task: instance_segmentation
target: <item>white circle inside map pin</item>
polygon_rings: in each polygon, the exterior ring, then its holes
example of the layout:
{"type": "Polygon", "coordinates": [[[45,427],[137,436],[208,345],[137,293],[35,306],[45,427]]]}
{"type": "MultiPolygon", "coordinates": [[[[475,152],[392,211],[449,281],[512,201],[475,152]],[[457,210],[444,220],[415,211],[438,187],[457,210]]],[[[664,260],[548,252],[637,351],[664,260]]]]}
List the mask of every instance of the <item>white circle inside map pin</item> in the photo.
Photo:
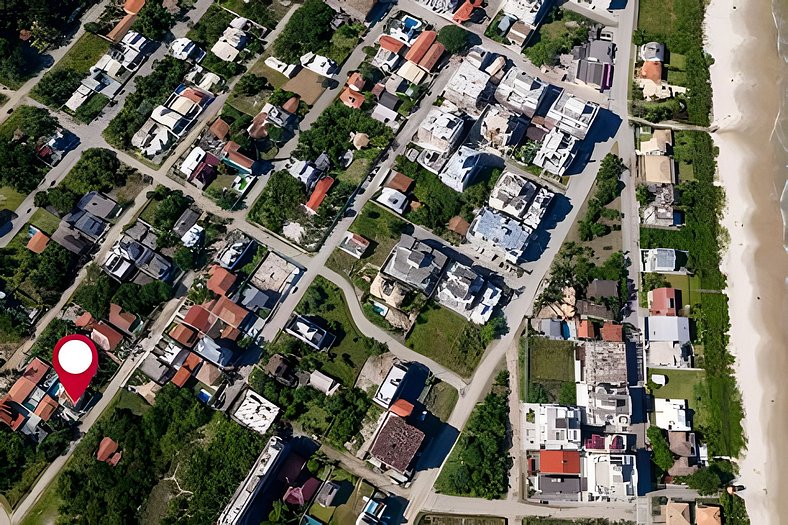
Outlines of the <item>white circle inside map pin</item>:
{"type": "Polygon", "coordinates": [[[58,359],[60,366],[67,372],[71,374],[80,374],[86,371],[92,363],[93,357],[93,353],[89,345],[83,341],[77,340],[69,340],[64,343],[59,352],[58,359]]]}

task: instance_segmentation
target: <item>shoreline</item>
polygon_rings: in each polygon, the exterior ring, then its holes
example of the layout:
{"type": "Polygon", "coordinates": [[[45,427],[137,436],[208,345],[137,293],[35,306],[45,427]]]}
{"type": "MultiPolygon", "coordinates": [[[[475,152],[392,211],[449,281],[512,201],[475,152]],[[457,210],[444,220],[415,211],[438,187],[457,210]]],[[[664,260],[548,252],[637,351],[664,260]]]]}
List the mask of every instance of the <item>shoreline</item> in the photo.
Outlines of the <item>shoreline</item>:
{"type": "Polygon", "coordinates": [[[788,420],[782,416],[788,412],[788,391],[780,388],[788,367],[785,323],[781,314],[788,309],[785,287],[788,256],[783,246],[784,238],[780,199],[784,184],[784,149],[774,132],[780,105],[781,90],[785,81],[784,63],[778,52],[776,22],[770,3],[741,0],[712,0],[707,8],[704,26],[706,51],[716,59],[710,70],[713,92],[714,123],[720,127],[711,137],[718,148],[718,177],[727,197],[721,224],[729,233],[728,245],[722,254],[721,269],[726,276],[730,315],[729,348],[735,358],[734,371],[741,394],[745,416],[743,425],[748,444],[739,461],[739,483],[747,488],[742,492],[752,524],[780,523],[780,516],[788,516],[788,499],[782,497],[786,490],[780,480],[780,472],[787,465],[788,443],[784,438],[788,430],[788,420]]]}

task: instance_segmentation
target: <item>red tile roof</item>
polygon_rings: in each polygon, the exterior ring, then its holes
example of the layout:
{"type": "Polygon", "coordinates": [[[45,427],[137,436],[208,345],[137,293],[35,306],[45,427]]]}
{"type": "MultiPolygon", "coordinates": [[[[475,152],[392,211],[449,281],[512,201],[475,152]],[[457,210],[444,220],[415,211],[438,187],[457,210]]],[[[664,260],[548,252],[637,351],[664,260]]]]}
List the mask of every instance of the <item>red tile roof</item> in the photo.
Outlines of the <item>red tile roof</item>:
{"type": "Polygon", "coordinates": [[[592,322],[586,319],[587,320],[578,320],[576,324],[577,330],[577,337],[584,339],[594,339],[596,334],[595,328],[592,322]]]}
{"type": "Polygon", "coordinates": [[[226,323],[236,328],[240,326],[249,313],[244,307],[235,303],[226,297],[222,296],[212,304],[211,313],[226,323]]]}
{"type": "Polygon", "coordinates": [[[40,359],[36,357],[28,364],[22,376],[37,384],[46,376],[50,369],[50,365],[49,365],[40,359]]]}
{"type": "Polygon", "coordinates": [[[89,312],[86,311],[78,317],[75,321],[75,326],[79,328],[91,328],[95,320],[89,312]]]}
{"type": "Polygon", "coordinates": [[[128,311],[124,311],[120,305],[111,302],[110,307],[108,321],[113,325],[119,329],[130,333],[133,325],[138,321],[138,317],[134,314],[128,311]]]}
{"type": "Polygon", "coordinates": [[[36,387],[36,383],[23,376],[18,379],[12,386],[8,393],[8,395],[12,401],[21,404],[29,397],[36,387]]]}
{"type": "Polygon", "coordinates": [[[198,333],[192,328],[182,324],[178,323],[169,331],[168,335],[174,340],[186,348],[192,348],[198,339],[198,333]]]}
{"type": "Polygon", "coordinates": [[[640,77],[651,80],[658,84],[662,81],[662,63],[654,61],[646,61],[641,68],[640,73],[640,77]]]}
{"type": "Polygon", "coordinates": [[[447,229],[460,235],[464,237],[467,235],[470,225],[466,219],[458,215],[451,218],[448,224],[447,229]]]}
{"type": "Polygon", "coordinates": [[[172,383],[179,387],[183,387],[185,384],[202,362],[202,359],[196,354],[190,352],[183,364],[173,378],[172,383]]]}
{"type": "Polygon", "coordinates": [[[429,49],[422,59],[417,63],[420,67],[429,72],[432,71],[445,51],[445,47],[441,43],[435,42],[429,49]]]}
{"type": "Polygon", "coordinates": [[[659,316],[676,316],[677,312],[680,308],[680,291],[676,289],[664,287],[652,290],[649,294],[650,303],[649,310],[650,315],[659,316]]]}
{"type": "Polygon", "coordinates": [[[289,99],[283,104],[282,109],[287,112],[292,114],[296,114],[299,108],[300,103],[300,99],[298,96],[294,96],[289,99]]]}
{"type": "Polygon", "coordinates": [[[317,182],[308,201],[305,205],[309,210],[316,212],[323,201],[329,190],[334,183],[334,179],[330,177],[324,177],[317,182]]]}
{"type": "Polygon", "coordinates": [[[415,180],[399,172],[394,172],[394,174],[388,182],[386,183],[386,187],[394,189],[402,193],[406,193],[410,190],[415,180]]]}
{"type": "Polygon", "coordinates": [[[240,331],[236,328],[228,325],[221,331],[221,337],[229,340],[236,341],[240,335],[240,331]]]}
{"type": "Polygon", "coordinates": [[[109,40],[115,43],[119,42],[126,34],[129,30],[136,19],[138,15],[134,14],[126,14],[117,24],[106,36],[109,40]]]}
{"type": "Polygon", "coordinates": [[[474,5],[470,0],[466,0],[463,4],[455,13],[452,20],[458,24],[469,20],[474,9],[474,5]]]}
{"type": "Polygon", "coordinates": [[[382,48],[393,53],[399,54],[405,44],[399,40],[395,38],[388,35],[384,35],[379,38],[379,43],[382,48]]]}
{"type": "Polygon", "coordinates": [[[9,394],[0,398],[0,421],[7,425],[14,431],[18,430],[25,420],[25,416],[14,409],[11,405],[11,398],[9,394]]]}
{"type": "Polygon", "coordinates": [[[191,376],[191,371],[182,366],[176,373],[173,377],[171,381],[176,387],[182,388],[186,383],[191,376]]]}
{"type": "Polygon", "coordinates": [[[34,253],[39,254],[43,252],[47,245],[49,241],[49,237],[41,231],[39,229],[30,239],[27,244],[27,248],[34,253]]]}
{"type": "Polygon", "coordinates": [[[145,6],[145,0],[126,0],[123,7],[124,11],[129,14],[138,14],[140,10],[145,6]]]}
{"type": "Polygon", "coordinates": [[[348,87],[347,86],[339,96],[339,99],[348,107],[355,109],[360,109],[365,101],[365,97],[359,92],[355,91],[348,87]]]}
{"type": "Polygon", "coordinates": [[[541,450],[539,454],[540,464],[540,472],[543,474],[580,474],[580,456],[579,451],[567,450],[541,450]]]}
{"type": "Polygon", "coordinates": [[[384,464],[401,473],[407,470],[425,438],[425,434],[417,428],[407,423],[404,419],[393,414],[388,414],[386,420],[380,430],[370,450],[370,454],[384,464]]]}
{"type": "Polygon", "coordinates": [[[237,279],[236,275],[224,268],[218,265],[213,265],[209,271],[210,277],[206,285],[209,290],[219,295],[226,295],[231,290],[237,279]]]}
{"type": "Polygon", "coordinates": [[[97,460],[104,462],[108,461],[115,452],[117,452],[119,446],[118,443],[109,437],[104,437],[100,442],[96,456],[97,460]]]}
{"type": "Polygon", "coordinates": [[[194,305],[189,310],[184,317],[183,322],[188,325],[205,334],[210,328],[212,324],[210,318],[210,311],[201,305],[194,305]]]}
{"type": "Polygon", "coordinates": [[[230,128],[229,124],[228,124],[220,118],[217,118],[211,126],[210,125],[209,131],[220,140],[224,140],[227,136],[229,134],[230,128]]]}
{"type": "Polygon", "coordinates": [[[389,409],[393,413],[403,418],[410,416],[414,408],[414,405],[406,400],[402,399],[399,399],[393,403],[389,409]]]}
{"type": "Polygon", "coordinates": [[[437,35],[436,31],[427,30],[429,31],[423,31],[417,38],[405,56],[406,60],[417,63],[421,60],[435,41],[436,41],[437,35]]]}
{"type": "Polygon", "coordinates": [[[600,332],[603,340],[610,342],[623,342],[623,326],[612,322],[605,322],[600,332]]]}
{"type": "Polygon", "coordinates": [[[113,351],[120,343],[123,339],[123,335],[107,324],[100,320],[98,323],[94,325],[91,334],[91,339],[106,351],[113,351]]]}
{"type": "Polygon", "coordinates": [[[366,85],[366,81],[361,74],[357,72],[353,72],[348,78],[347,83],[348,87],[356,91],[363,91],[366,85]]]}
{"type": "Polygon", "coordinates": [[[41,400],[35,410],[34,413],[39,416],[42,420],[47,421],[51,418],[52,414],[58,409],[59,403],[53,398],[47,394],[41,400]]]}

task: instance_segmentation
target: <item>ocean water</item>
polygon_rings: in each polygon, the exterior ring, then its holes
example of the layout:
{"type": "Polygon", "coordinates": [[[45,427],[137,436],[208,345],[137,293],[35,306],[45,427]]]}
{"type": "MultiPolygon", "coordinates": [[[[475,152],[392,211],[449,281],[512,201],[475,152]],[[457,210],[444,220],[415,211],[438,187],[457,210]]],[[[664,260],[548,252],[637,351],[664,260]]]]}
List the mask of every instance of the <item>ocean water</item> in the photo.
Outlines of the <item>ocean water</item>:
{"type": "Polygon", "coordinates": [[[783,188],[781,199],[781,211],[784,229],[784,248],[788,253],[788,3],[784,0],[772,0],[772,11],[777,32],[777,38],[778,54],[784,63],[783,72],[780,79],[782,97],[772,136],[775,144],[778,164],[783,166],[783,170],[778,170],[775,186],[777,189],[782,184],[783,188]]]}

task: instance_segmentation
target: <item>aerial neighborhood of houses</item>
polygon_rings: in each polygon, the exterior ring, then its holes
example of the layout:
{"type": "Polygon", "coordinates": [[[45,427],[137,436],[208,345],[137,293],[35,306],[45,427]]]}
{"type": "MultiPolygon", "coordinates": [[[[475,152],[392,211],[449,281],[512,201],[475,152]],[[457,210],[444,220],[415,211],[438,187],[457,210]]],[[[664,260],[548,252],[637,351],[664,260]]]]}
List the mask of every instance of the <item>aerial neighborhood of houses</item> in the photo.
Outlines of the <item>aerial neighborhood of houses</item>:
{"type": "MultiPolygon", "coordinates": [[[[638,241],[640,226],[675,232],[686,225],[679,184],[691,176],[684,137],[666,128],[628,125],[628,91],[642,90],[642,101],[666,101],[687,91],[662,79],[671,55],[658,41],[636,46],[626,29],[635,9],[601,0],[509,0],[486,3],[479,0],[343,0],[183,2],[128,0],[74,12],[69,22],[85,26],[35,88],[22,86],[0,115],[0,138],[9,151],[9,176],[1,175],[0,226],[0,454],[20,463],[0,489],[15,522],[47,502],[65,501],[49,511],[53,522],[175,522],[182,516],[217,524],[278,523],[329,524],[444,523],[445,516],[503,524],[495,499],[520,517],[539,504],[545,515],[570,503],[575,516],[627,523],[722,524],[720,507],[693,499],[691,477],[716,466],[698,393],[681,382],[703,372],[702,323],[694,313],[697,260],[691,251],[638,241]],[[71,399],[52,364],[55,343],[73,333],[89,337],[99,351],[98,372],[81,398],[71,399]],[[67,480],[96,477],[118,481],[103,498],[67,480]],[[647,494],[664,483],[676,485],[663,500],[647,494]]],[[[20,40],[39,43],[37,32],[20,27],[20,40]]]]}

